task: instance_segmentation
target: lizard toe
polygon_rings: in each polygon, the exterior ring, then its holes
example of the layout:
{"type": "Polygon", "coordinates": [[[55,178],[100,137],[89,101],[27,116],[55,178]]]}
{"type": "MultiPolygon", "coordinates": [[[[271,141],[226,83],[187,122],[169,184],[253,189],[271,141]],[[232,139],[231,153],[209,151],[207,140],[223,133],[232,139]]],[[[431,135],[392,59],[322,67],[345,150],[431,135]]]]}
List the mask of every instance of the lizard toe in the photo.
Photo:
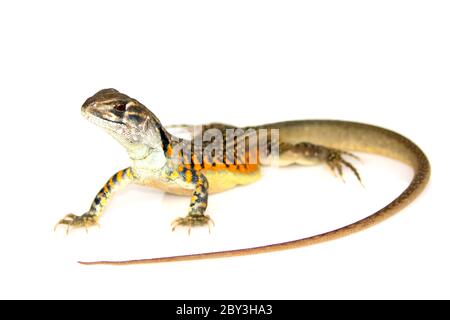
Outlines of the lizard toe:
{"type": "Polygon", "coordinates": [[[85,228],[87,233],[88,227],[92,226],[97,225],[97,217],[89,212],[86,213],[80,216],[73,214],[68,214],[55,225],[54,230],[55,230],[61,225],[66,225],[67,227],[66,233],[68,234],[71,228],[85,228]]]}
{"type": "Polygon", "coordinates": [[[180,217],[176,219],[171,223],[172,229],[174,232],[176,228],[181,227],[186,227],[188,230],[189,235],[192,228],[193,227],[199,227],[208,226],[209,233],[210,231],[211,226],[214,226],[214,221],[209,217],[211,216],[207,215],[200,214],[198,215],[188,215],[185,217],[180,217]]]}

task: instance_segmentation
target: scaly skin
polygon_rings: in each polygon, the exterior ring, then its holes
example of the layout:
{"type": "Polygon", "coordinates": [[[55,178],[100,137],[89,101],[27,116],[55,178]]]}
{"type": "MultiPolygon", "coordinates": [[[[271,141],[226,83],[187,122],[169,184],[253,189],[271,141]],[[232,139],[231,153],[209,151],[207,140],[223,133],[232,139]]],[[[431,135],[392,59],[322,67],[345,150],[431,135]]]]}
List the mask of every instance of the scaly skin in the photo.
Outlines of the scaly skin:
{"type": "MultiPolygon", "coordinates": [[[[200,143],[200,150],[196,149],[193,141],[180,139],[168,133],[154,114],[139,102],[113,89],[100,90],[82,105],[82,114],[97,125],[104,129],[125,147],[132,162],[132,166],[115,174],[97,194],[88,212],[80,216],[69,214],[57,223],[71,228],[86,228],[97,224],[110,197],[116,189],[131,183],[157,187],[167,192],[191,196],[188,214],[175,220],[172,224],[173,228],[186,227],[190,233],[191,227],[211,225],[213,220],[206,214],[209,193],[219,192],[259,180],[261,161],[250,161],[263,152],[258,141],[252,141],[244,134],[249,130],[267,129],[270,133],[268,137],[269,146],[278,146],[279,154],[278,165],[303,164],[326,164],[341,177],[346,167],[361,181],[358,171],[350,161],[356,157],[350,152],[368,152],[396,159],[412,167],[415,173],[410,185],[395,199],[383,208],[363,219],[338,229],[298,240],[250,248],[179,256],[122,261],[79,262],[83,264],[104,264],[121,265],[178,261],[228,257],[269,252],[306,246],[336,239],[367,228],[390,217],[412,201],[423,190],[430,176],[430,165],[424,153],[410,140],[392,131],[371,125],[343,121],[321,120],[291,121],[244,128],[234,136],[232,140],[227,140],[227,129],[238,129],[232,126],[218,123],[204,125],[202,129],[214,129],[223,142],[217,144],[223,152],[210,152],[207,143],[200,143]],[[272,135],[271,129],[277,129],[280,136],[272,135]]],[[[194,133],[194,127],[186,126],[194,133]]]]}

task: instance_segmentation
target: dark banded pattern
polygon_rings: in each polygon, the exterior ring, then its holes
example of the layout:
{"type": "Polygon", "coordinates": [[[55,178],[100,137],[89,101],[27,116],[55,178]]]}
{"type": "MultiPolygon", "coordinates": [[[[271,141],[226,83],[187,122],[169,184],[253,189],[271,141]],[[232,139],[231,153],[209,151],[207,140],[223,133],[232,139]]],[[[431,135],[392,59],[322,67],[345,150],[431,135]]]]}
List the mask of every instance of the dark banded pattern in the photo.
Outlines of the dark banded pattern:
{"type": "Polygon", "coordinates": [[[133,180],[133,174],[131,168],[127,168],[119,171],[111,177],[103,187],[97,194],[93,202],[89,211],[92,215],[98,217],[102,214],[103,210],[107,203],[109,198],[116,189],[122,185],[127,184],[133,180]]]}
{"type": "Polygon", "coordinates": [[[195,181],[196,186],[190,202],[190,208],[189,215],[203,215],[207,207],[208,201],[208,190],[209,186],[208,182],[206,178],[203,174],[199,173],[195,178],[196,182],[195,181]]]}
{"type": "MultiPolygon", "coordinates": [[[[223,131],[223,145],[215,149],[210,147],[207,142],[204,143],[201,150],[192,143],[187,150],[181,148],[180,154],[176,157],[178,160],[173,162],[177,164],[178,172],[183,174],[191,182],[191,175],[195,175],[196,172],[185,174],[185,170],[192,170],[197,172],[210,171],[217,171],[224,170],[241,173],[252,173],[258,170],[259,166],[258,159],[258,150],[257,146],[251,146],[247,143],[242,145],[240,137],[234,137],[231,143],[231,148],[227,149],[225,131],[223,131]],[[256,160],[255,163],[250,163],[250,160],[256,160]]],[[[173,147],[169,144],[168,148],[170,155],[173,147]]]]}

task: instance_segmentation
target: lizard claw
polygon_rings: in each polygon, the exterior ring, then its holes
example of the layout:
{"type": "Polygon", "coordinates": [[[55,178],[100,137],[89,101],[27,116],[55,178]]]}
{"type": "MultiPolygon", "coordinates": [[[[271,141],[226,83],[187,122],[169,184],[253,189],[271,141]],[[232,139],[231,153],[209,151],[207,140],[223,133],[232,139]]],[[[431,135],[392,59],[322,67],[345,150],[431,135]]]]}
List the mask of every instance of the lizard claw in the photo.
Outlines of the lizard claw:
{"type": "Polygon", "coordinates": [[[358,171],[353,164],[343,158],[343,156],[349,156],[355,159],[360,160],[360,158],[355,155],[351,153],[335,149],[331,149],[326,159],[326,162],[328,166],[334,174],[340,176],[345,183],[343,176],[343,166],[351,170],[361,184],[363,185],[360,175],[358,171]]]}
{"type": "Polygon", "coordinates": [[[66,234],[70,233],[69,232],[71,227],[74,228],[85,228],[87,233],[88,231],[88,227],[95,225],[98,225],[97,221],[97,217],[89,212],[86,213],[80,216],[78,216],[74,214],[68,214],[55,225],[54,230],[55,231],[61,225],[67,225],[66,234]]]}
{"type": "Polygon", "coordinates": [[[201,214],[202,215],[188,215],[185,217],[180,217],[176,219],[171,223],[172,229],[174,232],[176,228],[180,226],[183,227],[187,227],[188,232],[189,236],[192,228],[193,227],[203,226],[207,225],[209,233],[211,232],[211,225],[213,226],[215,225],[213,220],[211,219],[209,215],[205,215],[201,214]]]}

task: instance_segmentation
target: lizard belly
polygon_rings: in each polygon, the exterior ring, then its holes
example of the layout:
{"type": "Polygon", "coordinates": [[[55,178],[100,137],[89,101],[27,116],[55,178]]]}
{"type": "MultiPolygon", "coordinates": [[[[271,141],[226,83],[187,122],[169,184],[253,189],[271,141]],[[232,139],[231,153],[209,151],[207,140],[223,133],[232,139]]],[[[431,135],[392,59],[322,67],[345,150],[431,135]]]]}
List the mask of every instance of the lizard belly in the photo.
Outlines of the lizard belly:
{"type": "Polygon", "coordinates": [[[188,186],[181,186],[180,184],[168,181],[157,180],[149,179],[150,180],[145,180],[142,184],[150,187],[157,188],[165,192],[172,194],[178,195],[191,196],[193,192],[193,188],[188,186]]]}
{"type": "MultiPolygon", "coordinates": [[[[203,175],[207,178],[209,184],[208,193],[219,193],[233,188],[239,185],[244,185],[252,183],[258,180],[262,176],[259,168],[251,172],[242,172],[227,170],[202,170],[203,175]]],[[[159,189],[168,193],[178,195],[191,196],[193,192],[193,186],[181,180],[169,180],[157,178],[151,176],[141,180],[139,184],[159,189]]]]}
{"type": "Polygon", "coordinates": [[[147,172],[140,170],[138,176],[137,183],[141,185],[159,189],[170,194],[191,196],[193,192],[194,187],[181,179],[170,179],[163,171],[157,172],[147,172]]]}
{"type": "Polygon", "coordinates": [[[240,185],[244,185],[252,183],[256,181],[261,177],[261,173],[259,169],[252,172],[247,172],[245,173],[226,170],[206,170],[202,172],[206,177],[209,183],[209,193],[216,193],[228,190],[236,186],[240,185]]]}

